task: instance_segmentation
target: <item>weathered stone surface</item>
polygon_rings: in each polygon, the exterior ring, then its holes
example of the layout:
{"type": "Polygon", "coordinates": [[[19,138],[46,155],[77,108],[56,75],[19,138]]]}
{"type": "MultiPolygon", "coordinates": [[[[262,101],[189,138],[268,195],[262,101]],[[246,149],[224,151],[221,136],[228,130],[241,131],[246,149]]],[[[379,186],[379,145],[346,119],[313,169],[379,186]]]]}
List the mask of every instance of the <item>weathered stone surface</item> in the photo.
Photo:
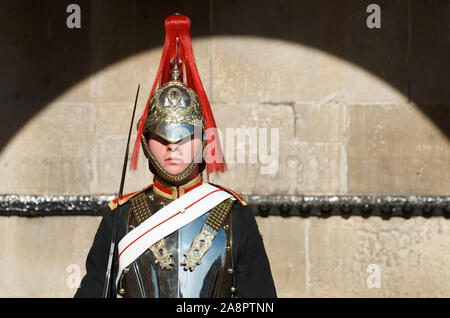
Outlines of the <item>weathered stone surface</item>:
{"type": "MultiPolygon", "coordinates": [[[[97,182],[91,192],[98,194],[116,194],[119,190],[126,147],[133,109],[133,104],[121,103],[97,103],[97,110],[98,117],[97,122],[97,155],[96,159],[97,173],[97,182]]],[[[141,149],[140,152],[137,171],[133,171],[129,169],[129,163],[131,159],[132,153],[137,132],[137,123],[145,106],[143,103],[146,98],[141,95],[140,104],[136,110],[129,147],[128,166],[125,181],[124,194],[136,191],[144,187],[152,182],[153,176],[149,170],[147,161],[141,149]]]]}
{"type": "Polygon", "coordinates": [[[213,175],[215,182],[222,183],[246,194],[255,193],[257,187],[262,192],[272,192],[283,191],[289,185],[275,182],[280,179],[283,159],[282,154],[288,140],[292,140],[293,132],[293,111],[290,106],[282,105],[225,104],[213,105],[217,124],[223,136],[222,146],[229,171],[217,177],[213,175]],[[240,140],[235,136],[243,136],[246,134],[251,137],[240,140]],[[263,155],[272,156],[271,160],[265,161],[263,155]],[[260,143],[267,145],[266,149],[260,146],[260,143]],[[265,137],[267,142],[263,143],[265,137]]]}
{"type": "MultiPolygon", "coordinates": [[[[220,183],[228,186],[243,194],[278,194],[331,193],[340,192],[345,185],[345,178],[342,174],[343,148],[341,144],[337,143],[311,142],[302,142],[294,139],[294,115],[292,106],[282,105],[225,104],[214,104],[213,110],[217,119],[217,123],[224,136],[223,146],[225,155],[232,157],[233,153],[227,148],[226,129],[237,128],[246,128],[248,133],[252,129],[267,128],[268,148],[270,152],[272,141],[272,132],[269,128],[277,128],[279,132],[279,156],[274,156],[272,162],[276,162],[271,166],[267,163],[262,164],[260,160],[260,154],[265,152],[263,148],[258,145],[254,148],[257,160],[253,164],[247,154],[244,163],[238,162],[236,155],[234,164],[228,159],[229,172],[218,176],[212,176],[214,182],[220,183]]],[[[246,140],[246,153],[250,152],[249,146],[251,142],[246,140]]],[[[235,153],[242,153],[237,150],[237,139],[235,139],[235,153]]],[[[260,140],[259,135],[256,140],[260,140]]]]}
{"type": "Polygon", "coordinates": [[[91,185],[94,179],[95,169],[93,162],[95,154],[95,122],[93,106],[89,104],[56,103],[49,106],[27,123],[2,152],[0,156],[0,173],[7,182],[3,182],[0,187],[2,193],[31,194],[50,194],[55,195],[60,194],[89,193],[91,185]]]}
{"type": "Polygon", "coordinates": [[[450,287],[448,283],[450,276],[449,264],[450,259],[444,251],[450,246],[449,235],[450,227],[447,221],[441,218],[412,218],[407,220],[398,218],[394,218],[387,221],[375,217],[366,219],[355,217],[346,220],[340,217],[331,217],[327,219],[310,218],[309,239],[310,266],[309,285],[312,297],[447,297],[450,293],[450,287]],[[370,288],[374,272],[367,271],[370,264],[378,265],[380,276],[380,288],[370,288]]]}
{"type": "Polygon", "coordinates": [[[225,159],[229,168],[227,172],[219,176],[212,176],[216,182],[229,186],[245,194],[255,193],[257,187],[262,192],[271,193],[287,190],[288,184],[279,182],[284,159],[282,155],[288,141],[292,140],[293,134],[293,111],[292,107],[285,105],[230,104],[214,104],[212,108],[216,118],[216,122],[223,136],[222,146],[224,150],[225,159]],[[245,141],[239,141],[237,137],[245,135],[253,137],[246,137],[245,141]],[[265,160],[264,155],[270,156],[272,160],[265,160]],[[266,145],[266,149],[260,146],[260,142],[266,145]],[[265,137],[267,142],[263,143],[265,137]]]}
{"type": "MultiPolygon", "coordinates": [[[[355,217],[348,219],[332,217],[326,219],[293,217],[289,218],[272,217],[266,218],[256,217],[262,235],[279,297],[449,297],[450,286],[445,283],[450,275],[448,268],[450,260],[444,251],[449,244],[449,226],[443,218],[414,218],[407,220],[395,218],[388,221],[374,217],[366,219],[355,217]],[[371,263],[380,267],[380,288],[369,288],[367,282],[372,273],[366,271],[371,263]]],[[[76,277],[77,272],[68,270],[71,264],[80,270],[79,279],[85,274],[84,263],[100,220],[100,217],[74,217],[30,218],[10,217],[0,219],[0,227],[2,235],[0,251],[2,280],[6,287],[0,293],[1,297],[72,297],[75,291],[66,284],[76,277]]]]}
{"type": "MultiPolygon", "coordinates": [[[[344,94],[350,102],[368,102],[372,101],[395,102],[402,102],[408,99],[387,83],[380,80],[357,66],[330,54],[315,50],[300,44],[288,43],[276,40],[263,41],[259,38],[247,37],[221,37],[213,39],[213,97],[215,103],[232,102],[236,101],[247,102],[297,103],[318,101],[329,95],[337,93],[344,94]]],[[[403,87],[407,83],[405,78],[403,87]]]]}
{"type": "Polygon", "coordinates": [[[287,156],[282,166],[282,170],[283,176],[278,182],[286,183],[289,187],[287,193],[300,195],[311,194],[320,194],[325,195],[329,194],[344,193],[346,189],[345,150],[341,144],[337,143],[328,143],[292,142],[287,156]]]}
{"type": "MultiPolygon", "coordinates": [[[[127,137],[129,130],[133,112],[134,100],[130,103],[99,103],[95,105],[97,109],[97,134],[100,138],[107,136],[123,136],[127,137]]],[[[139,110],[143,110],[145,106],[139,105],[143,107],[137,107],[134,122],[132,133],[135,137],[137,124],[140,114],[139,110]]],[[[141,95],[140,101],[143,103],[145,98],[141,95]]]]}
{"type": "Polygon", "coordinates": [[[0,291],[0,297],[73,297],[77,288],[70,288],[72,282],[80,281],[85,273],[85,261],[100,221],[100,217],[79,217],[52,217],[38,218],[4,217],[0,218],[0,272],[0,278],[3,282],[3,287],[0,291]]]}
{"type": "MultiPolygon", "coordinates": [[[[4,287],[0,293],[0,297],[72,297],[76,291],[75,287],[70,289],[70,284],[83,277],[85,273],[85,261],[101,218],[97,217],[62,217],[32,218],[10,217],[0,219],[1,238],[0,255],[1,259],[0,266],[1,272],[0,277],[4,282],[4,287]]],[[[279,297],[302,297],[304,289],[304,240],[302,218],[258,218],[257,222],[261,231],[273,274],[279,297]]]]}
{"type": "Polygon", "coordinates": [[[256,217],[259,229],[262,235],[267,255],[269,259],[278,297],[305,297],[305,251],[304,228],[304,220],[300,218],[288,218],[272,217],[266,218],[256,217]]]}
{"type": "MultiPolygon", "coordinates": [[[[382,194],[410,194],[439,195],[448,194],[447,190],[450,186],[450,144],[446,136],[425,117],[417,108],[410,104],[388,106],[382,105],[349,106],[350,121],[349,128],[349,138],[347,147],[348,163],[348,187],[350,193],[358,192],[382,194]]],[[[446,105],[434,105],[438,109],[446,105]]]]}
{"type": "Polygon", "coordinates": [[[100,70],[92,75],[92,101],[105,104],[120,103],[125,103],[132,112],[138,84],[141,84],[140,91],[139,102],[138,107],[143,110],[147,101],[159,64],[161,52],[161,48],[156,48],[120,61],[100,70]]]}
{"type": "MultiPolygon", "coordinates": [[[[117,194],[119,190],[121,180],[127,137],[118,135],[116,136],[113,135],[99,138],[97,146],[98,150],[97,162],[98,182],[96,188],[92,190],[93,193],[102,194],[117,194]]],[[[132,147],[134,143],[134,137],[130,142],[130,153],[128,159],[128,166],[125,179],[124,188],[124,194],[137,191],[152,183],[153,176],[148,167],[148,162],[141,150],[140,153],[137,170],[133,171],[129,169],[129,162],[131,158],[132,147]]]]}
{"type": "MultiPolygon", "coordinates": [[[[164,37],[162,24],[165,17],[179,7],[191,18],[194,51],[199,72],[219,126],[226,133],[225,128],[278,128],[280,140],[277,170],[271,174],[261,174],[262,162],[250,163],[248,153],[244,163],[229,163],[229,172],[210,180],[230,187],[242,194],[329,194],[366,193],[378,195],[406,194],[429,195],[448,195],[450,172],[448,62],[449,9],[445,2],[377,1],[381,8],[381,29],[368,29],[365,23],[367,3],[358,4],[352,1],[281,2],[259,1],[204,1],[195,4],[176,1],[153,4],[119,1],[113,5],[82,0],[82,30],[70,30],[65,27],[65,3],[32,5],[25,1],[8,1],[0,12],[0,98],[5,116],[1,118],[0,193],[31,194],[112,194],[118,191],[128,130],[137,84],[142,84],[135,120],[142,114],[158,67],[164,37]]],[[[279,296],[284,297],[380,297],[414,297],[449,296],[448,224],[445,219],[393,219],[389,220],[349,218],[308,219],[256,218],[263,233],[279,296]],[[379,264],[381,271],[381,289],[366,286],[369,264],[379,264]]],[[[0,294],[5,297],[71,297],[75,291],[66,286],[68,264],[79,264],[82,270],[99,218],[76,217],[27,219],[2,217],[0,221],[0,278],[5,285],[0,294]]],[[[128,171],[124,193],[135,191],[152,182],[142,151],[137,172],[128,171]]],[[[235,152],[239,154],[249,150],[247,146],[235,152]]]]}
{"type": "Polygon", "coordinates": [[[323,103],[295,104],[295,136],[297,140],[305,142],[339,142],[344,143],[346,124],[346,106],[344,103],[337,101],[331,101],[323,103]]]}
{"type": "MultiPolygon", "coordinates": [[[[133,109],[134,100],[138,84],[141,84],[139,100],[139,111],[137,116],[141,115],[147,102],[152,86],[154,82],[161,58],[163,41],[160,46],[135,55],[124,60],[118,61],[112,65],[100,70],[92,76],[92,101],[100,103],[126,103],[129,109],[133,109]]],[[[211,85],[210,80],[211,68],[210,63],[211,48],[210,39],[200,39],[191,41],[196,59],[198,71],[207,94],[209,93],[211,85]]],[[[96,54],[109,54],[108,52],[98,53],[96,54]]],[[[96,58],[101,60],[101,55],[96,58]]]]}

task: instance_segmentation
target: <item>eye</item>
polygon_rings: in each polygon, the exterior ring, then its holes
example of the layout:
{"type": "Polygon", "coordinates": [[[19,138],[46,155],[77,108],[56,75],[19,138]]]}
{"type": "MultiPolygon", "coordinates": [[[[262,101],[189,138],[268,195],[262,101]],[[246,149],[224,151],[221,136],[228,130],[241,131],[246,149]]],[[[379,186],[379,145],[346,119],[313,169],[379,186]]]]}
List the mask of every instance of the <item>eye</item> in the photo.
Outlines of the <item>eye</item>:
{"type": "Polygon", "coordinates": [[[184,138],[177,143],[180,145],[182,145],[186,143],[191,141],[194,137],[193,133],[192,135],[190,135],[184,138]]]}
{"type": "Polygon", "coordinates": [[[151,133],[149,138],[149,142],[151,138],[152,139],[156,141],[164,146],[166,146],[171,143],[167,141],[158,135],[157,135],[153,133],[151,133]]]}

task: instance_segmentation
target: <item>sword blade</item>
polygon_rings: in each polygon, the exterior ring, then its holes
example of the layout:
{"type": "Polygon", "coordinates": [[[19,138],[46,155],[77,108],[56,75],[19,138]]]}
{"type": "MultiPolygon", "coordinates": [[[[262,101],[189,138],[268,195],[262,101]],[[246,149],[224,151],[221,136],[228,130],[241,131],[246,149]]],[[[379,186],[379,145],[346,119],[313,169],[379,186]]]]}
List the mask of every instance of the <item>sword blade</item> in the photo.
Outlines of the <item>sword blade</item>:
{"type": "Polygon", "coordinates": [[[137,90],[132,117],[130,125],[128,137],[125,154],[123,167],[122,172],[121,182],[120,185],[118,198],[122,197],[123,191],[125,178],[127,167],[128,158],[129,150],[129,145],[131,136],[132,128],[134,120],[137,102],[139,93],[140,85],[139,83],[137,90]]]}
{"type": "MultiPolygon", "coordinates": [[[[107,268],[105,275],[105,279],[103,293],[103,298],[107,298],[109,296],[111,275],[112,260],[113,258],[116,240],[117,230],[117,220],[115,220],[114,225],[111,242],[107,268]]],[[[119,200],[123,193],[124,184],[126,173],[128,158],[129,149],[129,145],[135,114],[140,87],[139,83],[137,90],[132,117],[129,130],[127,143],[123,166],[120,186],[119,190],[118,199],[119,200]]]]}
{"type": "Polygon", "coordinates": [[[115,224],[114,226],[113,235],[110,247],[107,269],[105,277],[105,280],[103,292],[103,298],[108,298],[110,293],[110,285],[111,275],[112,261],[114,253],[116,237],[117,229],[117,225],[115,224]]]}

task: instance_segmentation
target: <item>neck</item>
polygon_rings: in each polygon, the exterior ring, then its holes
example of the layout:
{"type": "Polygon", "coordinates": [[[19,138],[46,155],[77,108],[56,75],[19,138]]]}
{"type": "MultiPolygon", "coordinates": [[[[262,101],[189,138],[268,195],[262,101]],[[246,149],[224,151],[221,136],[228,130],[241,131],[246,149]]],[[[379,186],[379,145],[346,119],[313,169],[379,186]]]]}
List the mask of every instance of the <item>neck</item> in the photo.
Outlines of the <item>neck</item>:
{"type": "Polygon", "coordinates": [[[202,179],[202,175],[199,173],[191,178],[187,178],[184,184],[178,185],[173,185],[163,180],[156,175],[154,176],[153,185],[153,189],[156,194],[164,198],[169,199],[176,199],[193,189],[202,184],[203,180],[202,179]]]}

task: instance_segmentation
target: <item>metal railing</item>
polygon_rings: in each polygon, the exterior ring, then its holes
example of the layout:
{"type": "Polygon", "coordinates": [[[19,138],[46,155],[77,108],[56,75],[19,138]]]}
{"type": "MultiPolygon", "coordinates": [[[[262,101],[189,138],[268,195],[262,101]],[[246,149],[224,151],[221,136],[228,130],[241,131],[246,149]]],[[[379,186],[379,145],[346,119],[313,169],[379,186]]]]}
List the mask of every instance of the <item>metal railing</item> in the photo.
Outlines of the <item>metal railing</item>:
{"type": "MultiPolygon", "coordinates": [[[[375,196],[353,195],[324,196],[306,195],[272,195],[266,196],[250,195],[243,197],[255,215],[265,217],[273,215],[284,217],[298,216],[303,217],[326,217],[337,215],[345,218],[353,216],[360,216],[364,217],[377,216],[387,219],[391,217],[399,217],[408,218],[413,216],[450,218],[450,196],[375,196]]],[[[111,195],[57,196],[33,195],[0,195],[0,216],[21,216],[26,217],[49,216],[69,216],[80,215],[101,216],[107,208],[107,203],[115,197],[111,195]]]]}

